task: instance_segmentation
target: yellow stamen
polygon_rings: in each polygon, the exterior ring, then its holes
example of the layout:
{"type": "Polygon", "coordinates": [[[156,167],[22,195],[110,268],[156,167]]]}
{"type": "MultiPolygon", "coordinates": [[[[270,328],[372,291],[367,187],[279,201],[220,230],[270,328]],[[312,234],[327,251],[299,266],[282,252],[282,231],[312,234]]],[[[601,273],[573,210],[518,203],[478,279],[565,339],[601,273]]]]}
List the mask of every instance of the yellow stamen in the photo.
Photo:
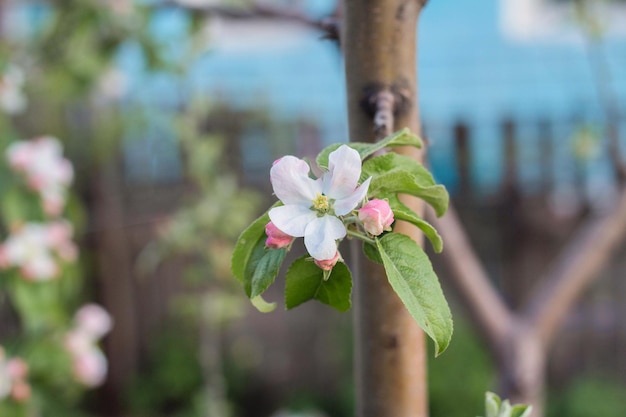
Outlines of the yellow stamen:
{"type": "Polygon", "coordinates": [[[318,211],[323,212],[327,212],[330,208],[330,204],[328,200],[328,197],[322,194],[318,193],[316,197],[313,201],[313,208],[318,211]]]}

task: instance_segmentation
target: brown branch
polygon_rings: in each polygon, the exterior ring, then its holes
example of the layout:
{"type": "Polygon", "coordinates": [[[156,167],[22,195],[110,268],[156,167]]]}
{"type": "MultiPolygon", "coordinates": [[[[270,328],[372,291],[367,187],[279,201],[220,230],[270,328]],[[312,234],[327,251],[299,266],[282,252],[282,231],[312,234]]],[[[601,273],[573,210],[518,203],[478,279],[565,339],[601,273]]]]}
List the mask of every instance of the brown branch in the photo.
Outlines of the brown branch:
{"type": "Polygon", "coordinates": [[[174,0],[165,0],[155,5],[158,7],[179,7],[202,14],[220,16],[232,19],[245,20],[259,18],[282,20],[299,23],[305,26],[313,28],[324,32],[323,39],[339,40],[339,17],[336,11],[335,15],[319,20],[311,19],[300,11],[283,7],[277,7],[266,4],[254,3],[250,6],[245,8],[240,8],[224,6],[188,6],[180,3],[174,0]]]}
{"type": "Polygon", "coordinates": [[[597,277],[602,268],[626,235],[626,188],[620,194],[619,200],[610,213],[604,216],[591,218],[581,229],[557,259],[546,278],[541,281],[532,294],[523,314],[535,327],[546,347],[554,337],[558,328],[563,322],[568,312],[583,292],[597,277]]]}
{"type": "Polygon", "coordinates": [[[487,274],[474,250],[454,208],[450,206],[446,215],[438,219],[430,209],[426,211],[427,218],[440,233],[445,243],[442,255],[450,270],[452,282],[457,288],[459,294],[463,297],[466,304],[493,352],[499,357],[501,347],[505,340],[514,321],[514,316],[505,304],[491,283],[487,274]]]}

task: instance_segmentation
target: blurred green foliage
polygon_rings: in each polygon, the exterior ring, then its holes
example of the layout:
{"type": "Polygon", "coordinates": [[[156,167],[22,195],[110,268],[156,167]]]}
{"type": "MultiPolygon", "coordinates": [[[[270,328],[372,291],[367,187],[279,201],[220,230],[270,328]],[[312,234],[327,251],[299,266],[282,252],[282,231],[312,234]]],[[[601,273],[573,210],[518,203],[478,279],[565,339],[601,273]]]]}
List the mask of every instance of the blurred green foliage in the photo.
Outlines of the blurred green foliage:
{"type": "Polygon", "coordinates": [[[455,323],[455,331],[452,343],[444,354],[435,359],[433,353],[429,354],[429,391],[430,411],[432,417],[463,417],[480,415],[484,410],[484,392],[491,389],[494,381],[494,369],[485,347],[475,333],[470,324],[462,319],[461,315],[457,313],[455,323]]]}
{"type": "Polygon", "coordinates": [[[555,398],[549,403],[547,417],[559,417],[563,416],[572,417],[615,417],[625,415],[626,411],[626,387],[624,383],[613,379],[601,378],[594,376],[578,377],[565,389],[560,392],[555,392],[550,396],[555,398]]]}

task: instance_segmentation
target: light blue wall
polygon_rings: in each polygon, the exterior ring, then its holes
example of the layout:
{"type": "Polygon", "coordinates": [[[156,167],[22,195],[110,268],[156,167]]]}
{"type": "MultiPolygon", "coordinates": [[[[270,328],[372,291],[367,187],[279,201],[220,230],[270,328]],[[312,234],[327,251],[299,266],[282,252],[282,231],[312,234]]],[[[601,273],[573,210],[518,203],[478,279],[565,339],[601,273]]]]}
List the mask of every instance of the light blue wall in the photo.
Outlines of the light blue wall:
{"type": "MultiPolygon", "coordinates": [[[[523,147],[535,134],[535,122],[540,116],[556,121],[555,142],[561,153],[570,151],[571,127],[567,126],[575,112],[594,121],[601,121],[601,114],[584,42],[522,44],[506,40],[499,28],[499,4],[497,0],[431,0],[422,15],[419,32],[419,92],[423,118],[431,144],[431,158],[434,170],[438,178],[453,188],[456,180],[453,168],[451,126],[457,119],[465,120],[473,128],[474,179],[488,189],[498,186],[502,172],[500,121],[506,115],[524,123],[520,136],[522,152],[521,176],[529,181],[536,177],[536,147],[523,147]]],[[[342,63],[337,49],[331,42],[320,40],[317,32],[298,37],[297,45],[285,48],[268,47],[243,53],[216,49],[203,56],[189,71],[189,78],[182,88],[205,92],[208,96],[230,101],[232,105],[243,108],[263,106],[279,119],[303,118],[318,123],[326,143],[346,140],[345,96],[342,63]]],[[[613,87],[623,102],[626,97],[626,42],[622,39],[608,39],[605,46],[613,79],[613,87]]],[[[172,91],[171,83],[158,79],[137,79],[132,95],[149,99],[155,95],[176,101],[182,98],[172,91]]],[[[176,32],[185,25],[182,14],[164,13],[155,24],[165,38],[175,39],[176,32]]],[[[562,155],[554,171],[565,181],[572,176],[571,161],[562,155]]],[[[311,3],[311,12],[321,17],[332,9],[332,0],[311,3]]],[[[132,67],[134,58],[125,60],[132,67]]],[[[177,43],[171,42],[174,54],[177,43]]]]}

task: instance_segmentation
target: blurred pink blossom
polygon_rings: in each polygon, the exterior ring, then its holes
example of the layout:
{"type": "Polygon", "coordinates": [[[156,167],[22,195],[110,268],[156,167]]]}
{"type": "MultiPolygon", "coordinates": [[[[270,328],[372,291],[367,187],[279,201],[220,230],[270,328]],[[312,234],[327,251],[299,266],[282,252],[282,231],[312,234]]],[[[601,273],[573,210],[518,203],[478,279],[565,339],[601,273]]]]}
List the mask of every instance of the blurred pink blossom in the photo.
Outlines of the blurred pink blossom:
{"type": "Polygon", "coordinates": [[[51,216],[57,216],[61,214],[66,200],[67,188],[72,182],[74,173],[71,163],[63,157],[61,144],[56,138],[49,136],[44,136],[30,141],[20,141],[12,143],[6,150],[6,155],[10,165],[15,171],[24,174],[28,186],[40,194],[45,212],[51,216]]]}
{"type": "Polygon", "coordinates": [[[13,358],[8,360],[6,365],[8,374],[15,379],[24,379],[28,374],[28,369],[29,371],[28,365],[23,359],[19,358],[13,358]]]}
{"type": "Polygon", "coordinates": [[[78,250],[72,239],[73,230],[68,222],[59,220],[49,223],[25,223],[11,233],[5,242],[0,245],[0,267],[6,268],[11,266],[19,268],[21,272],[26,279],[37,281],[45,281],[53,278],[59,273],[59,266],[55,256],[67,261],[72,261],[76,259],[78,250]]]}
{"type": "Polygon", "coordinates": [[[101,385],[105,380],[107,373],[108,364],[105,355],[96,347],[91,345],[90,349],[81,352],[74,357],[73,362],[73,371],[77,381],[88,387],[93,388],[101,385]]]}
{"type": "Polygon", "coordinates": [[[26,379],[28,375],[28,365],[23,359],[16,357],[8,359],[7,358],[2,347],[0,347],[0,400],[10,397],[17,402],[22,402],[28,400],[31,395],[31,388],[26,379]]]}
{"type": "Polygon", "coordinates": [[[112,327],[112,320],[108,312],[98,305],[94,304],[87,304],[79,309],[75,316],[76,325],[78,330],[90,336],[92,340],[100,339],[110,331],[112,327]]]}
{"type": "Polygon", "coordinates": [[[93,304],[87,304],[80,308],[74,316],[75,327],[71,331],[67,333],[65,340],[65,346],[72,359],[73,369],[74,376],[78,382],[88,387],[96,387],[102,384],[106,378],[107,370],[107,359],[97,345],[98,340],[102,338],[105,334],[109,332],[112,326],[112,321],[110,315],[100,306],[93,304]]]}
{"type": "Polygon", "coordinates": [[[31,396],[32,391],[30,384],[29,384],[23,380],[18,380],[13,384],[11,392],[11,397],[17,402],[24,402],[28,400],[31,396]]]}

